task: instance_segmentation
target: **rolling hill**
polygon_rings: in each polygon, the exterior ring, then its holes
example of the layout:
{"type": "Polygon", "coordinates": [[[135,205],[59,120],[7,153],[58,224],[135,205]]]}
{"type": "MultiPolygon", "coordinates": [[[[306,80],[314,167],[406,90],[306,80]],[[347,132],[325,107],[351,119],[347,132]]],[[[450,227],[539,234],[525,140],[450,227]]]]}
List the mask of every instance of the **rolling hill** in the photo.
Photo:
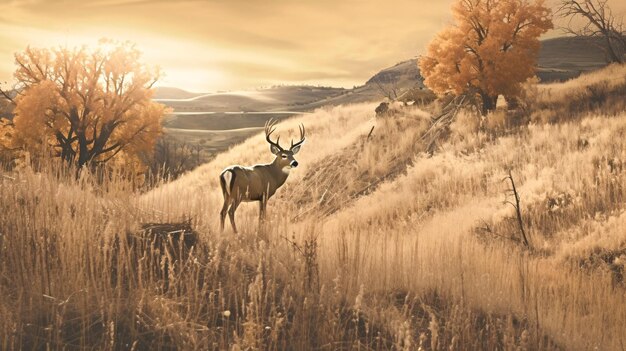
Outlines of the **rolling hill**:
{"type": "Polygon", "coordinates": [[[306,86],[274,86],[276,87],[246,91],[238,91],[201,94],[188,93],[179,89],[165,88],[158,93],[156,100],[174,108],[176,112],[208,111],[213,112],[266,112],[278,110],[307,110],[309,104],[318,102],[326,99],[344,94],[346,89],[341,88],[306,86]],[[185,96],[183,99],[177,96],[185,96]]]}
{"type": "Polygon", "coordinates": [[[598,69],[606,66],[605,55],[601,49],[602,43],[600,38],[559,37],[542,41],[542,44],[538,60],[538,75],[542,82],[561,81],[579,76],[582,73],[598,69]]]}
{"type": "MultiPolygon", "coordinates": [[[[594,111],[584,110],[571,99],[594,99],[584,93],[588,87],[610,82],[605,93],[621,99],[626,83],[625,67],[614,67],[564,83],[552,83],[538,87],[536,106],[545,105],[547,113],[564,105],[573,106],[577,112],[560,121],[541,123],[541,114],[536,114],[537,123],[504,132],[471,130],[464,119],[452,126],[450,138],[432,155],[427,154],[419,138],[430,123],[430,115],[411,106],[392,118],[375,118],[372,102],[325,108],[279,123],[278,130],[287,140],[302,122],[310,132],[303,150],[297,157],[301,165],[293,171],[284,187],[270,201],[269,225],[258,227],[256,205],[244,204],[236,215],[241,235],[216,231],[222,198],[217,175],[229,164],[252,164],[272,160],[262,133],[234,147],[194,171],[141,197],[142,212],[165,214],[170,221],[191,216],[210,242],[224,240],[236,253],[247,252],[260,280],[270,262],[258,259],[267,247],[274,247],[275,282],[284,274],[286,284],[306,284],[306,255],[296,250],[315,242],[316,268],[322,279],[319,305],[345,304],[348,318],[364,320],[364,331],[380,323],[392,330],[390,338],[415,346],[423,338],[439,336],[439,349],[459,349],[448,345],[475,350],[507,349],[496,345],[521,345],[519,349],[564,350],[618,350],[623,345],[626,322],[623,273],[626,256],[626,213],[624,209],[626,172],[623,157],[626,117],[621,106],[616,114],[608,113],[617,105],[607,99],[606,105],[588,104],[594,111]],[[511,171],[522,202],[522,218],[531,239],[532,250],[522,249],[514,209],[506,201],[511,185],[501,180],[511,171]],[[304,268],[291,275],[284,262],[300,262],[304,268]],[[372,125],[376,128],[371,138],[366,136],[372,125]],[[264,242],[251,250],[249,242],[264,242]],[[281,249],[290,252],[280,261],[281,249]]],[[[341,319],[331,307],[320,320],[293,318],[320,324],[320,329],[341,319]]],[[[333,342],[332,332],[323,335],[333,342]]],[[[282,297],[272,301],[280,306],[282,297]]]]}
{"type": "Polygon", "coordinates": [[[158,87],[155,89],[155,93],[153,97],[155,100],[164,99],[191,99],[203,94],[197,93],[189,92],[185,90],[177,88],[171,87],[158,87]]]}
{"type": "MultiPolygon", "coordinates": [[[[174,112],[165,120],[168,136],[180,142],[191,143],[201,143],[207,159],[257,132],[269,118],[283,119],[325,106],[335,106],[383,100],[387,96],[399,95],[410,90],[423,88],[423,81],[417,66],[417,59],[410,59],[384,69],[376,73],[362,85],[351,89],[304,86],[280,86],[249,91],[229,92],[206,94],[195,94],[172,88],[161,88],[157,93],[157,100],[173,108],[174,112]]],[[[545,83],[568,79],[604,66],[604,55],[594,41],[577,38],[561,38],[543,40],[538,62],[538,77],[545,83]]]]}
{"type": "MultiPolygon", "coordinates": [[[[228,112],[310,111],[323,105],[337,105],[380,100],[393,90],[401,92],[414,87],[423,87],[423,80],[417,66],[417,59],[410,59],[384,69],[376,73],[362,85],[351,89],[304,86],[281,86],[258,90],[204,94],[191,93],[177,88],[158,88],[155,99],[173,108],[176,112],[191,112],[195,111],[228,112]]],[[[561,37],[543,40],[538,59],[538,75],[542,82],[560,81],[575,77],[584,72],[598,69],[606,65],[604,53],[599,47],[602,42],[598,39],[561,37]]]]}

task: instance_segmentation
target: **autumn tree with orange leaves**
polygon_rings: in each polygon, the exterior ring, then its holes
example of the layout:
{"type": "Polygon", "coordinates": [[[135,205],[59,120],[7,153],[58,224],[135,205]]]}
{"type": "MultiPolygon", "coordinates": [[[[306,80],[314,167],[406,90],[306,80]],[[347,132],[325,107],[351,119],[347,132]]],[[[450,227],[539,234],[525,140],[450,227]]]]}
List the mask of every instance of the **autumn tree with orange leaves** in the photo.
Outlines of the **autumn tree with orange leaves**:
{"type": "Polygon", "coordinates": [[[480,98],[483,114],[495,108],[497,97],[502,94],[508,99],[516,97],[520,90],[521,83],[534,75],[537,55],[540,48],[539,36],[553,27],[550,9],[544,6],[544,0],[458,0],[452,7],[455,23],[439,33],[429,45],[425,56],[420,59],[419,66],[426,86],[438,94],[453,93],[457,95],[466,94],[480,98]]]}
{"type": "Polygon", "coordinates": [[[132,44],[101,41],[97,49],[79,48],[36,49],[30,48],[14,56],[17,67],[14,76],[17,82],[15,99],[4,93],[15,104],[13,124],[12,143],[32,152],[52,151],[56,156],[79,167],[102,164],[116,157],[138,158],[139,153],[150,153],[153,149],[157,138],[162,132],[161,120],[166,110],[165,106],[151,101],[152,87],[158,77],[158,70],[152,70],[139,62],[141,54],[132,44]]]}

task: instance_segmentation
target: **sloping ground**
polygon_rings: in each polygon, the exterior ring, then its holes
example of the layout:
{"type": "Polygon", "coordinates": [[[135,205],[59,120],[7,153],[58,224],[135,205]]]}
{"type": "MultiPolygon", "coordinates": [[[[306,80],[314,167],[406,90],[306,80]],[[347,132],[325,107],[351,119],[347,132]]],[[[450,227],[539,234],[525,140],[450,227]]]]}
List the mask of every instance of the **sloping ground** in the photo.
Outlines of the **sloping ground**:
{"type": "MultiPolygon", "coordinates": [[[[423,81],[418,67],[418,63],[417,59],[411,59],[401,62],[400,62],[393,66],[382,70],[370,78],[366,83],[366,85],[388,84],[395,84],[399,87],[405,88],[414,86],[414,85],[423,81]]],[[[419,85],[423,87],[423,83],[419,85]]]]}
{"type": "Polygon", "coordinates": [[[324,216],[336,212],[355,200],[372,192],[383,182],[390,181],[406,171],[418,154],[423,151],[419,138],[429,124],[429,115],[421,110],[407,108],[402,115],[390,116],[372,121],[372,133],[369,138],[364,135],[352,144],[325,157],[308,169],[297,183],[289,183],[276,201],[285,201],[294,203],[300,209],[302,214],[324,216]]]}
{"type": "MultiPolygon", "coordinates": [[[[320,109],[311,114],[290,119],[278,124],[278,131],[285,142],[295,135],[298,123],[304,123],[307,131],[307,142],[296,158],[301,165],[292,171],[287,183],[275,200],[289,202],[291,206],[319,214],[331,214],[355,199],[373,191],[382,182],[391,180],[403,173],[421,149],[419,138],[428,125],[429,115],[417,109],[407,109],[404,114],[380,119],[375,119],[374,104],[356,104],[343,107],[329,107],[320,109]],[[367,138],[372,127],[372,134],[367,138]]],[[[145,203],[156,202],[161,206],[168,206],[164,212],[174,215],[182,215],[179,210],[186,210],[187,214],[198,217],[204,222],[206,208],[221,208],[221,192],[218,181],[218,176],[223,168],[232,164],[249,165],[271,161],[273,157],[263,135],[258,135],[244,143],[234,147],[228,152],[218,155],[215,160],[182,177],[181,179],[154,190],[144,196],[145,203]],[[167,203],[174,200],[187,199],[191,201],[201,201],[199,209],[194,206],[184,206],[174,203],[171,209],[167,203]]]]}
{"type": "MultiPolygon", "coordinates": [[[[307,125],[307,142],[297,156],[300,165],[268,205],[268,223],[258,226],[256,204],[243,204],[236,215],[241,235],[217,232],[221,196],[217,176],[226,165],[271,161],[267,143],[260,134],[220,155],[197,170],[140,196],[126,183],[107,178],[96,183],[86,171],[80,178],[26,170],[0,177],[0,294],[0,349],[291,349],[476,350],[620,350],[626,342],[626,288],[624,282],[626,175],[626,115],[607,106],[608,116],[597,107],[592,114],[570,115],[552,124],[536,123],[498,135],[453,124],[449,139],[432,155],[424,154],[418,141],[429,116],[415,109],[381,119],[374,118],[374,103],[325,108],[281,122],[277,127],[284,141],[296,135],[298,122],[307,125]],[[501,180],[511,170],[521,198],[522,219],[533,247],[522,249],[512,207],[504,202],[509,185],[501,180]],[[193,228],[199,245],[188,247],[172,242],[193,228]],[[146,224],[159,229],[159,248],[146,241],[146,224]]],[[[570,96],[579,85],[561,85],[562,96],[570,96]]],[[[612,71],[606,71],[585,79],[602,81],[612,71]]]]}
{"type": "MultiPolygon", "coordinates": [[[[465,135],[431,157],[420,153],[421,114],[412,112],[385,120],[373,120],[372,105],[357,105],[323,110],[278,125],[280,130],[294,129],[296,124],[303,121],[311,132],[298,159],[303,166],[295,170],[269,206],[271,228],[257,233],[256,206],[244,205],[236,217],[246,236],[255,233],[273,242],[289,236],[298,241],[317,239],[320,275],[329,285],[334,276],[341,280],[341,290],[353,298],[372,299],[384,292],[402,291],[419,296],[431,291],[469,307],[497,315],[512,315],[525,320],[538,343],[542,334],[568,350],[618,349],[626,342],[623,331],[626,326],[626,290],[618,272],[622,272],[626,237],[621,225],[624,218],[626,171],[625,114],[588,116],[553,125],[532,126],[493,140],[480,133],[465,135]],[[515,241],[519,236],[512,208],[503,202],[509,185],[501,180],[511,169],[522,201],[522,214],[534,250],[525,253],[515,241]],[[366,140],[365,135],[375,123],[374,137],[366,140]]],[[[216,179],[220,169],[231,163],[249,164],[270,155],[260,135],[222,155],[192,174],[146,195],[141,201],[148,212],[155,207],[166,218],[191,215],[204,232],[215,233],[221,197],[216,179]]],[[[566,95],[583,84],[574,82],[546,87],[566,95]]],[[[614,68],[583,78],[585,81],[603,80],[614,68]]]]}
{"type": "Polygon", "coordinates": [[[605,114],[619,114],[626,109],[626,70],[626,66],[614,64],[596,72],[584,74],[579,77],[563,83],[541,84],[527,90],[532,103],[529,107],[531,112],[531,120],[543,123],[555,123],[561,121],[565,121],[584,116],[581,112],[605,114]]]}
{"type": "Polygon", "coordinates": [[[203,94],[190,92],[182,89],[171,87],[157,87],[154,94],[153,99],[190,99],[199,96],[203,94]]]}
{"type": "Polygon", "coordinates": [[[541,48],[538,59],[538,75],[543,82],[564,81],[578,76],[582,73],[599,69],[607,65],[605,55],[602,50],[603,43],[601,38],[563,37],[549,39],[541,41],[541,48]]]}
{"type": "Polygon", "coordinates": [[[554,68],[565,70],[571,70],[588,71],[603,68],[606,64],[606,58],[601,48],[604,44],[601,38],[565,37],[549,39],[541,41],[541,48],[538,59],[539,67],[554,68]]]}
{"type": "Polygon", "coordinates": [[[354,289],[362,285],[374,290],[439,291],[461,299],[482,310],[498,313],[514,312],[517,316],[527,316],[540,325],[543,331],[566,349],[619,349],[626,316],[623,299],[626,293],[621,282],[615,282],[608,270],[596,270],[593,275],[578,268],[577,263],[595,252],[623,250],[626,244],[626,235],[616,227],[623,218],[624,195],[604,182],[626,184],[626,177],[622,171],[598,177],[594,169],[595,159],[620,157],[626,145],[613,143],[626,127],[626,114],[617,119],[595,118],[571,125],[538,127],[530,133],[503,138],[471,155],[458,154],[454,148],[435,157],[416,161],[405,177],[386,185],[325,222],[321,231],[327,248],[343,247],[344,252],[325,262],[329,271],[346,265],[354,289]],[[524,212],[534,216],[525,218],[531,229],[531,240],[544,254],[536,256],[510,250],[512,242],[492,243],[501,236],[517,235],[516,228],[499,229],[497,223],[508,223],[513,216],[511,207],[502,203],[508,185],[500,181],[510,167],[516,175],[524,212]],[[605,199],[597,203],[565,204],[563,211],[551,211],[545,206],[554,194],[566,192],[582,198],[588,193],[595,199],[605,199]],[[561,235],[543,230],[542,215],[560,221],[561,235]],[[477,239],[476,230],[488,226],[494,229],[488,235],[488,246],[477,239]],[[578,150],[576,139],[596,134],[588,148],[578,150]],[[585,218],[596,218],[593,222],[610,221],[608,225],[596,224],[594,230],[579,222],[585,218]],[[561,252],[570,252],[575,258],[565,258],[561,252]]]}
{"type": "MultiPolygon", "coordinates": [[[[273,157],[262,133],[241,144],[235,146],[228,152],[219,155],[211,162],[202,166],[178,180],[156,189],[145,195],[141,201],[154,207],[174,218],[186,213],[194,216],[206,226],[210,226],[215,218],[203,215],[221,207],[221,192],[219,187],[218,176],[225,167],[234,164],[248,165],[271,162],[273,157]]],[[[304,123],[307,131],[306,142],[297,158],[301,166],[291,172],[288,182],[297,182],[320,162],[350,146],[355,144],[359,138],[364,138],[374,123],[374,103],[332,108],[323,108],[310,115],[301,116],[279,123],[277,131],[284,142],[296,137],[298,123],[304,123]]]]}

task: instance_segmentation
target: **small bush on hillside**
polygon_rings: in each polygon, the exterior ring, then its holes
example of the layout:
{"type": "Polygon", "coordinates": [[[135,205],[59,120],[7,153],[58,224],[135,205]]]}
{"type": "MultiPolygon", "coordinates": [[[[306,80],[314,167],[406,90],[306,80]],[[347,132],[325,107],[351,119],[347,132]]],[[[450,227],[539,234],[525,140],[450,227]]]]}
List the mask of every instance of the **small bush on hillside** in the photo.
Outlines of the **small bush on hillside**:
{"type": "Polygon", "coordinates": [[[153,184],[160,179],[168,179],[172,180],[176,179],[185,173],[194,169],[202,163],[201,153],[202,155],[201,145],[194,146],[174,141],[164,137],[158,140],[156,144],[153,156],[147,156],[145,162],[149,167],[148,173],[150,177],[150,183],[153,184]]]}

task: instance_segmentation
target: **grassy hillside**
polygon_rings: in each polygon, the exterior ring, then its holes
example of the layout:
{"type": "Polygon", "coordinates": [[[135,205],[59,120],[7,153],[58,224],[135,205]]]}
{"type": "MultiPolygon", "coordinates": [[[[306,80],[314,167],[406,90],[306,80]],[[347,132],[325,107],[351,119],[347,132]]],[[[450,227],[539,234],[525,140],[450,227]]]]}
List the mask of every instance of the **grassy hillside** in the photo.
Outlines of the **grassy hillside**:
{"type": "Polygon", "coordinates": [[[327,107],[279,123],[281,141],[296,136],[298,122],[307,125],[307,141],[296,158],[300,164],[269,204],[268,222],[258,227],[256,204],[243,204],[236,215],[241,235],[217,232],[222,197],[217,176],[228,165],[272,161],[265,138],[259,134],[221,154],[193,172],[141,195],[120,179],[97,183],[85,174],[78,181],[53,173],[37,173],[26,169],[16,174],[4,174],[1,182],[0,291],[5,297],[0,302],[0,348],[213,349],[538,350],[620,350],[626,342],[626,291],[623,278],[626,255],[626,164],[626,113],[613,102],[624,94],[626,68],[616,66],[563,84],[528,88],[530,124],[508,129],[497,119],[508,118],[501,110],[481,122],[461,113],[433,155],[426,153],[420,138],[429,126],[431,115],[418,109],[405,109],[393,116],[375,119],[372,103],[327,107]],[[523,223],[532,249],[523,249],[513,208],[505,202],[510,184],[502,180],[511,170],[520,196],[523,223]],[[146,223],[182,223],[171,227],[168,247],[144,244],[146,223]],[[198,241],[192,250],[177,246],[173,240],[180,232],[198,241]],[[551,105],[565,114],[542,119],[551,105]],[[572,96],[578,96],[576,108],[571,107],[572,96]]]}
{"type": "Polygon", "coordinates": [[[598,69],[606,66],[606,58],[601,48],[604,44],[601,38],[561,37],[541,41],[541,48],[538,59],[538,75],[543,82],[561,81],[576,77],[582,73],[598,69]]]}

